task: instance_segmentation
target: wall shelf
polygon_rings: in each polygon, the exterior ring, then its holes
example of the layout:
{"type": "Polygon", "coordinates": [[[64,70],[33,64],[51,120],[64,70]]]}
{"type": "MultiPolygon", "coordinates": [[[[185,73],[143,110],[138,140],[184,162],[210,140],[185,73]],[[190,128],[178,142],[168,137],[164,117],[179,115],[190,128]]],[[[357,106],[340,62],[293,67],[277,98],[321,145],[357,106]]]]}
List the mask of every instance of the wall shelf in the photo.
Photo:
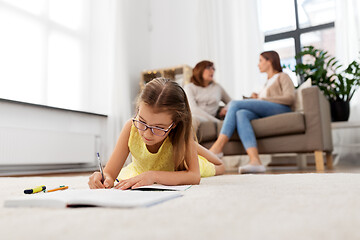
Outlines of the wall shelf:
{"type": "Polygon", "coordinates": [[[145,70],[141,72],[140,89],[142,90],[147,82],[148,82],[155,78],[160,77],[168,78],[175,81],[181,86],[189,82],[192,75],[192,69],[190,66],[186,65],[180,65],[178,66],[177,66],[166,68],[153,69],[149,70],[145,70]]]}

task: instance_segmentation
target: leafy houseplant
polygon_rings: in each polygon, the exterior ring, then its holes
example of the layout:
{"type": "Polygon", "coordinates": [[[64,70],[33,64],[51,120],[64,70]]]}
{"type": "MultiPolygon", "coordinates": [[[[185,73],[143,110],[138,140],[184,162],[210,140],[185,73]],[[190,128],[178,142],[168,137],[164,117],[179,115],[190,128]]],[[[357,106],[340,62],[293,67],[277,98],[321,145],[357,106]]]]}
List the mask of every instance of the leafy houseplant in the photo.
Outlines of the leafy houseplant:
{"type": "Polygon", "coordinates": [[[314,47],[315,46],[305,46],[302,52],[296,55],[296,58],[309,57],[313,61],[310,63],[301,63],[296,65],[294,72],[305,79],[311,79],[312,85],[317,85],[330,102],[332,119],[334,121],[347,121],[350,113],[349,102],[360,85],[360,69],[359,62],[354,61],[347,66],[344,70],[339,70],[343,67],[335,57],[331,57],[328,52],[314,47]]]}

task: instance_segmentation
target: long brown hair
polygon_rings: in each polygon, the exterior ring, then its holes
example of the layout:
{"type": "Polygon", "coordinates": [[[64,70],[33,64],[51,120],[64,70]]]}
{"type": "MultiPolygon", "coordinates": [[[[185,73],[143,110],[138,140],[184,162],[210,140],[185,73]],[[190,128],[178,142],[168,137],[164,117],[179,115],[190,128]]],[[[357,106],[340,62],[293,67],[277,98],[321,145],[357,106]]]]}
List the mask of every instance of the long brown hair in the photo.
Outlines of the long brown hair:
{"type": "Polygon", "coordinates": [[[173,158],[175,166],[175,170],[183,170],[186,166],[185,159],[189,159],[190,155],[189,149],[190,143],[193,138],[192,125],[192,117],[188,101],[184,90],[174,81],[164,78],[155,78],[146,84],[137,101],[137,111],[141,102],[153,107],[154,111],[164,111],[170,113],[175,126],[168,135],[173,146],[173,158]]]}
{"type": "Polygon", "coordinates": [[[264,51],[266,52],[262,52],[260,55],[271,62],[273,69],[279,72],[282,72],[282,66],[281,68],[280,58],[277,52],[275,51],[264,51]]]}
{"type": "Polygon", "coordinates": [[[203,74],[204,70],[207,68],[212,67],[214,66],[213,62],[205,60],[196,64],[196,65],[193,70],[193,74],[190,80],[190,82],[191,82],[198,86],[205,87],[204,83],[203,74]]]}

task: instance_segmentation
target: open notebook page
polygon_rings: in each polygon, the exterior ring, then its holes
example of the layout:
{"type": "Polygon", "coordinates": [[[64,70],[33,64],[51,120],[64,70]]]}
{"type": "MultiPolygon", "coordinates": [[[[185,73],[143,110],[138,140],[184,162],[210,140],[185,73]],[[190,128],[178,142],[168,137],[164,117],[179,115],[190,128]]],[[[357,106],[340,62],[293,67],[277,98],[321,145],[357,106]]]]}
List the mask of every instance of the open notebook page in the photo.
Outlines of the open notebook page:
{"type": "Polygon", "coordinates": [[[172,191],[136,191],[109,189],[86,189],[76,190],[68,189],[68,190],[45,193],[38,193],[7,200],[3,203],[5,207],[52,207],[56,208],[88,206],[109,207],[126,208],[145,207],[160,203],[168,200],[182,196],[180,193],[172,191]]]}

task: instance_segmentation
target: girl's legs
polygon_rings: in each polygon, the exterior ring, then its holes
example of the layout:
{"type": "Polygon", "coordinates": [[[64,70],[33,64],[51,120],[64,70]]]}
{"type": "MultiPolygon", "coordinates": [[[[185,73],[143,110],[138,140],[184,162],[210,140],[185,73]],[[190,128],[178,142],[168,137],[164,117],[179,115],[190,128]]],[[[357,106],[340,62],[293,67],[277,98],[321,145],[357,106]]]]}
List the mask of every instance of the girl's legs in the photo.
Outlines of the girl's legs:
{"type": "Polygon", "coordinates": [[[199,144],[197,144],[197,149],[198,155],[202,156],[215,165],[215,175],[219,175],[224,174],[225,170],[225,166],[222,160],[220,159],[214,154],[204,147],[199,144]]]}
{"type": "Polygon", "coordinates": [[[221,165],[218,165],[214,164],[215,166],[215,175],[221,175],[225,173],[225,166],[222,162],[221,165]]]}

